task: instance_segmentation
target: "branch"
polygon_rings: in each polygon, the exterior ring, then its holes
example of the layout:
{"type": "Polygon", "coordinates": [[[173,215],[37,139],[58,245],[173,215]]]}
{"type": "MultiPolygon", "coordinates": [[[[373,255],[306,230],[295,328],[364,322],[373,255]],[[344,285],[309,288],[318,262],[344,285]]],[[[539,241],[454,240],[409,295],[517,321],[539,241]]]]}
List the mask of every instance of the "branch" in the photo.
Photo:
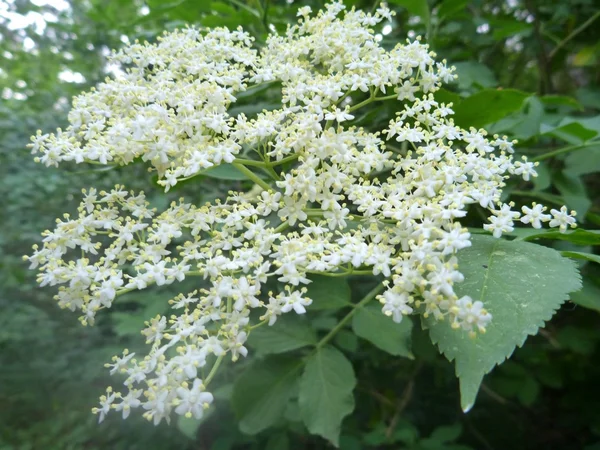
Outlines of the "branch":
{"type": "Polygon", "coordinates": [[[577,28],[561,41],[557,45],[548,55],[548,59],[551,60],[562,47],[563,47],[571,40],[592,24],[594,21],[600,17],[600,9],[591,17],[581,25],[577,28]]]}

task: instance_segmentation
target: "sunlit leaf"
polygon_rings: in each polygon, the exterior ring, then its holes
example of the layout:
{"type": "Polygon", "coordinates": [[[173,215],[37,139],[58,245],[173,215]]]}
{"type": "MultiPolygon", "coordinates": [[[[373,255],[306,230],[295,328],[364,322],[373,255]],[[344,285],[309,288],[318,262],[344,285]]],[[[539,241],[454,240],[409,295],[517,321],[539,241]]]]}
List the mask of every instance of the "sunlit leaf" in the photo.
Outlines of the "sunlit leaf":
{"type": "Polygon", "coordinates": [[[459,252],[459,268],[465,277],[465,281],[456,286],[457,296],[469,295],[476,300],[481,300],[493,317],[486,333],[470,338],[466,332],[452,329],[448,321],[439,322],[432,318],[426,319],[432,340],[449,360],[455,361],[457,375],[460,382],[462,409],[468,411],[473,406],[484,375],[511,355],[517,346],[522,346],[528,336],[536,333],[568,297],[568,293],[578,290],[582,286],[575,264],[552,249],[519,241],[508,241],[485,236],[472,236],[472,246],[459,252]]]}

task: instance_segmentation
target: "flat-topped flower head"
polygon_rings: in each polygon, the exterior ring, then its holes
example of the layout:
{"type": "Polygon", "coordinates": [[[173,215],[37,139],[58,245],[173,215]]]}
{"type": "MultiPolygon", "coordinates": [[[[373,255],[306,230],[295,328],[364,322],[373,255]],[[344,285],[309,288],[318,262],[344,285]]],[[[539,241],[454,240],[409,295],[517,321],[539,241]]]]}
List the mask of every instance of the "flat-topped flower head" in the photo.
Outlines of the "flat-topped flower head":
{"type": "Polygon", "coordinates": [[[75,98],[67,130],[33,136],[31,149],[46,166],[84,162],[125,165],[141,160],[156,172],[165,191],[209,168],[228,163],[256,184],[246,192],[230,192],[226,198],[198,206],[179,200],[161,212],[151,209],[143,193],[128,192],[122,185],[104,193],[85,189],[77,214],[58,220],[54,229],[43,232],[43,245],[26,258],[39,272],[39,285],[58,286],[58,306],[79,312],[82,324],[90,324],[123,293],[180,282],[190,277],[199,277],[200,287],[171,299],[172,313],[148,319],[142,332],[149,349],[145,356],[126,352],[107,365],[111,373],[125,377],[124,392],[108,391],[95,411],[101,420],[113,409],[125,416],[138,407],[155,425],[177,414],[200,419],[214,398],[207,389],[224,357],[235,361],[247,355],[246,341],[256,326],[275,326],[283,314],[306,314],[315,302],[305,289],[314,275],[384,277],[385,289],[379,297],[382,313],[395,322],[415,313],[449,321],[459,332],[482,333],[493,319],[480,300],[457,296],[453,287],[463,279],[455,254],[471,244],[469,231],[460,223],[472,203],[489,211],[489,223],[483,227],[497,237],[513,231],[515,220],[539,228],[544,222],[564,232],[576,222],[564,207],[546,214],[543,204],[517,210],[500,200],[507,176],[516,175],[526,180],[536,175],[533,163],[513,159],[513,142],[474,128],[466,130],[454,125],[452,105],[437,101],[434,92],[455,77],[451,68],[418,39],[384,49],[373,28],[393,14],[383,5],[373,15],[333,2],[314,15],[308,6],[298,10],[299,21],[282,35],[271,34],[260,51],[253,47],[253,40],[245,31],[221,28],[205,31],[189,28],[164,34],[154,44],[136,42],[112,56],[126,67],[126,72],[75,98]],[[266,82],[280,87],[282,101],[279,107],[254,114],[233,113],[232,108],[241,92],[266,82]],[[386,101],[395,103],[397,113],[383,131],[355,125],[364,107],[386,101]],[[272,281],[283,285],[278,292],[269,292],[265,286],[272,281]],[[206,365],[213,367],[201,381],[199,377],[206,365]]]}

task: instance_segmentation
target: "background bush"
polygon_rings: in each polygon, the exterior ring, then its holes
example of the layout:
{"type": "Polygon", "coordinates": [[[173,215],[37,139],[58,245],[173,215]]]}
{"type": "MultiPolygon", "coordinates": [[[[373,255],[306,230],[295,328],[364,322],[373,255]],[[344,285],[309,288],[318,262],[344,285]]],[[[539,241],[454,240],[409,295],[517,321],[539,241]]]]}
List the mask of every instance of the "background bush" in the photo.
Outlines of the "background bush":
{"type": "MultiPolygon", "coordinates": [[[[215,394],[218,407],[201,424],[184,420],[155,427],[136,416],[125,422],[116,415],[98,426],[90,409],[109,380],[102,364],[124,347],[134,350],[144,344],[139,331],[145,319],[167,310],[165,290],[125,296],[92,327],[82,328],[73,313],[57,309],[50,290],[36,289],[34,272],[28,271],[21,258],[55,218],[73,209],[81,187],[107,187],[126,179],[128,189],[144,189],[155,206],[166,206],[171,199],[181,196],[196,203],[221,196],[242,182],[224,177],[197,179],[166,196],[142,167],[132,166],[108,170],[81,166],[50,170],[33,162],[24,145],[38,127],[46,131],[65,125],[71,97],[95,84],[116,69],[106,64],[106,55],[128,39],[152,40],[163,31],[187,24],[236,27],[240,25],[263,40],[269,27],[283,31],[300,5],[323,6],[319,1],[227,0],[138,0],[42,1],[13,0],[0,3],[0,283],[0,449],[318,449],[330,446],[318,437],[310,436],[299,420],[297,406],[292,400],[277,426],[250,437],[239,431],[238,422],[244,399],[238,393],[252,359],[226,371],[215,394]]],[[[540,160],[539,175],[533,184],[513,182],[506,191],[517,204],[538,199],[549,205],[566,204],[577,211],[580,224],[588,230],[600,229],[599,177],[600,162],[600,11],[592,0],[472,1],[388,0],[398,15],[381,30],[385,46],[422,34],[436,52],[456,66],[460,80],[440,94],[454,102],[459,126],[486,126],[487,130],[519,139],[518,152],[540,160]]],[[[343,422],[341,449],[600,449],[600,397],[594,394],[600,373],[599,356],[600,269],[594,263],[581,262],[584,285],[541,332],[486,378],[476,406],[466,415],[461,412],[453,366],[437,353],[417,322],[413,325],[412,341],[394,356],[349,332],[341,332],[334,343],[351,358],[358,380],[355,412],[343,422]]],[[[326,332],[336,323],[334,313],[314,310],[308,317],[316,333],[326,332]]],[[[385,123],[395,109],[392,101],[369,111],[360,119],[367,124],[385,123]]],[[[255,112],[269,107],[269,99],[277,94],[267,89],[260,104],[248,96],[239,102],[255,112]]],[[[254,343],[261,357],[274,352],[271,344],[282,338],[275,333],[254,343]]],[[[583,249],[565,240],[544,243],[565,251],[583,249]]],[[[352,295],[358,297],[372,287],[351,279],[352,295]]],[[[370,11],[376,4],[371,1],[344,1],[370,11]]],[[[474,212],[466,225],[479,226],[482,219],[474,212]]],[[[595,252],[584,237],[579,238],[585,252],[595,252]]],[[[346,286],[339,286],[337,292],[351,292],[346,286]]]]}

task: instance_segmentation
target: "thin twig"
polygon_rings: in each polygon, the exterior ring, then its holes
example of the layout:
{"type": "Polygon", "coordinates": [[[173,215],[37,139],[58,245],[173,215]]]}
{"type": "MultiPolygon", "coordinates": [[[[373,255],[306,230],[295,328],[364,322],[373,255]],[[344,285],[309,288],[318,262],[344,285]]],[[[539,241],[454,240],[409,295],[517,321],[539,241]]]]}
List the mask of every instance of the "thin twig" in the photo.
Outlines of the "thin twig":
{"type": "Polygon", "coordinates": [[[481,387],[482,392],[486,393],[486,394],[499,403],[503,405],[510,405],[511,403],[510,401],[494,391],[485,384],[482,384],[481,387]]]}
{"type": "Polygon", "coordinates": [[[422,367],[422,361],[416,367],[408,382],[408,383],[404,390],[402,395],[399,400],[394,414],[386,431],[386,438],[390,438],[393,432],[397,425],[399,419],[402,413],[411,401],[413,395],[414,389],[414,385],[415,379],[422,367]]]}
{"type": "Polygon", "coordinates": [[[540,76],[539,94],[545,94],[552,93],[553,89],[550,71],[550,61],[545,50],[544,40],[541,34],[541,23],[539,19],[539,12],[534,1],[529,0],[525,2],[527,9],[533,14],[534,20],[533,24],[534,26],[534,35],[539,46],[538,57],[538,61],[540,76]]]}
{"type": "Polygon", "coordinates": [[[494,450],[494,448],[478,429],[476,428],[468,417],[469,416],[465,416],[465,421],[471,433],[486,449],[487,450],[494,450]]]}
{"type": "Polygon", "coordinates": [[[594,21],[600,17],[600,9],[591,17],[562,40],[558,44],[548,55],[548,59],[551,60],[562,47],[580,33],[593,23],[594,21]]]}

